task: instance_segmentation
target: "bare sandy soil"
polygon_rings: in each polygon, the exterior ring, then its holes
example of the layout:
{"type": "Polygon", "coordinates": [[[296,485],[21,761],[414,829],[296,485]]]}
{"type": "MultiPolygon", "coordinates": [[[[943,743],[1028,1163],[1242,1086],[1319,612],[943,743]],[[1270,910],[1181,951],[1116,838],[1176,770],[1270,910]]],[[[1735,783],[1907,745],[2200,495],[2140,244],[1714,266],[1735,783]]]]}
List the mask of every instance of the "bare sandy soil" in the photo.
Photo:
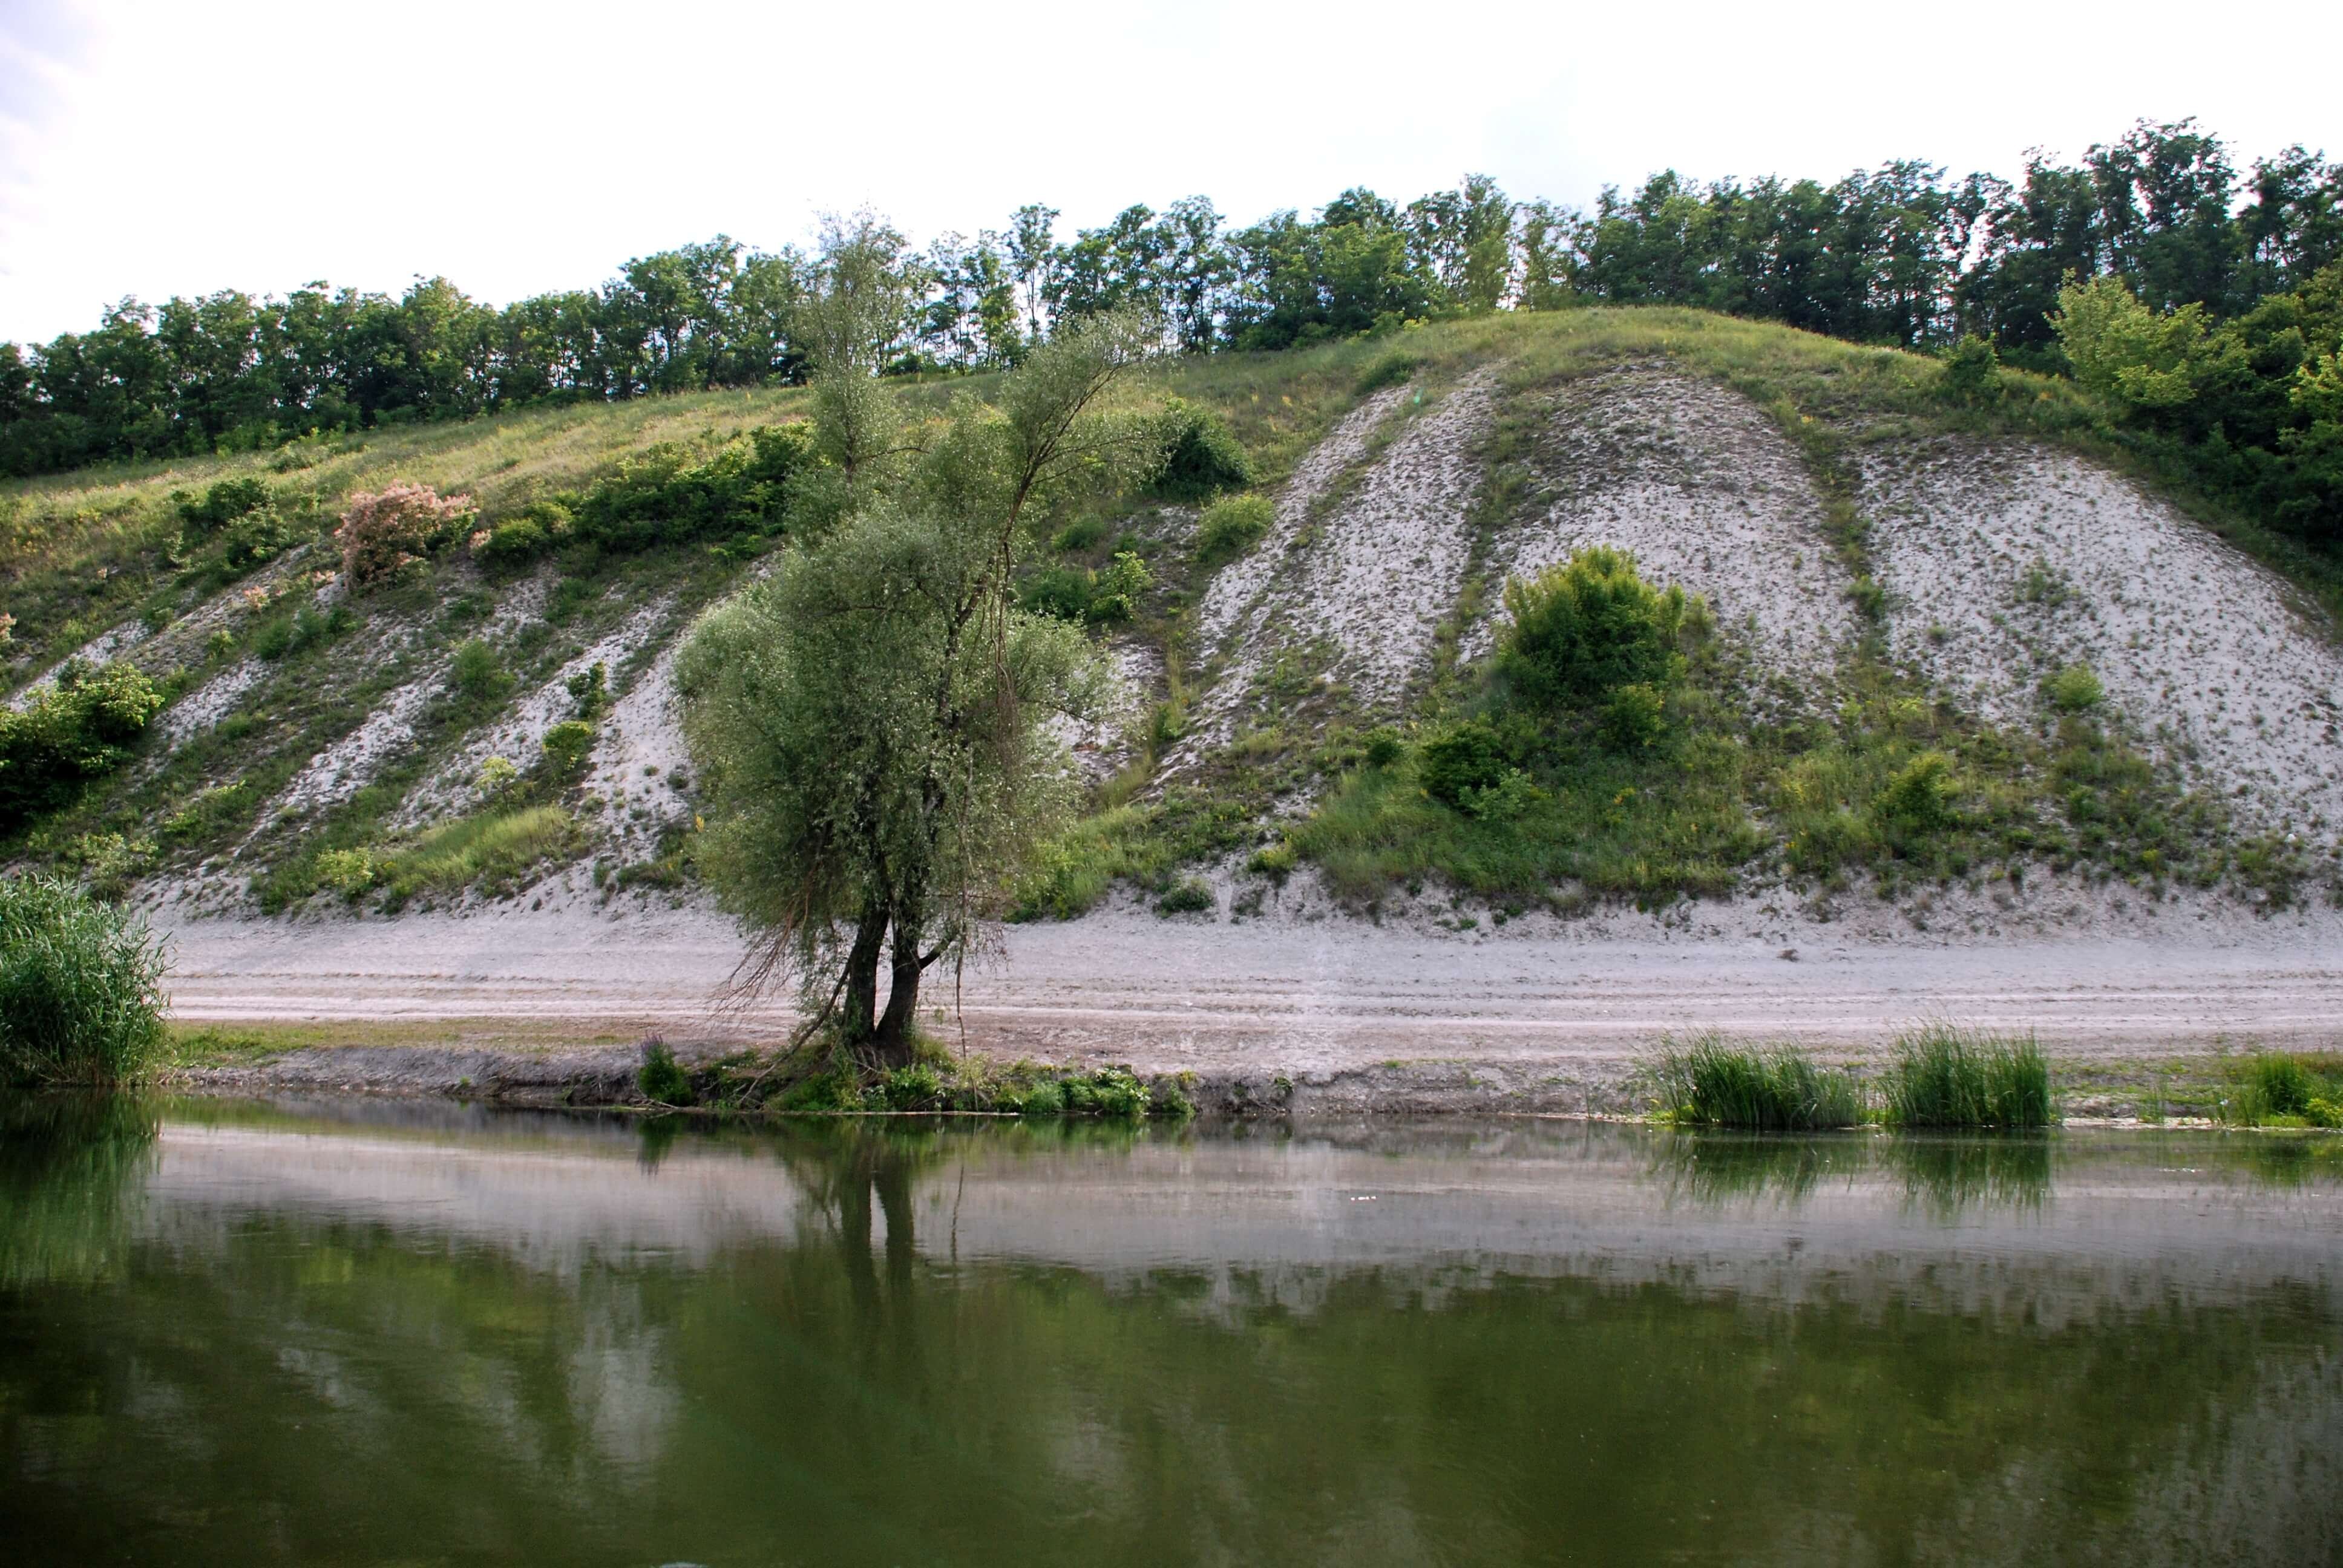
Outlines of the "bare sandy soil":
{"type": "MultiPolygon", "coordinates": [[[[933,1033],[983,1054],[1195,1073],[1222,1099],[1284,1096],[1299,1110],[1627,1110],[1632,1079],[1662,1035],[1700,1030],[1805,1040],[1826,1054],[1865,1060],[1901,1027],[1929,1019],[2035,1032],[2071,1077],[2266,1044],[2313,1049],[2343,1043],[2343,919],[2326,911],[2263,918],[2208,908],[2087,920],[2091,935],[2035,935],[2016,919],[1999,934],[1913,931],[1900,911],[1849,910],[1828,923],[1755,900],[1562,921],[1543,915],[1455,932],[1418,913],[1375,925],[1340,916],[1297,890],[1266,920],[1163,920],[1129,900],[1078,922],[1012,928],[989,960],[931,989],[933,1033]]],[[[174,1012],[186,1020],[510,1020],[561,1060],[530,1081],[545,1088],[625,1073],[627,1048],[564,1055],[568,1040],[640,1030],[706,1053],[780,1035],[794,1018],[785,1000],[731,1013],[717,1004],[743,944],[727,919],[698,906],[598,914],[575,906],[376,920],[160,920],[174,941],[174,1012]]],[[[273,1083],[430,1091],[513,1069],[454,1054],[408,1060],[378,1051],[341,1062],[307,1060],[274,1070],[273,1083]]]]}

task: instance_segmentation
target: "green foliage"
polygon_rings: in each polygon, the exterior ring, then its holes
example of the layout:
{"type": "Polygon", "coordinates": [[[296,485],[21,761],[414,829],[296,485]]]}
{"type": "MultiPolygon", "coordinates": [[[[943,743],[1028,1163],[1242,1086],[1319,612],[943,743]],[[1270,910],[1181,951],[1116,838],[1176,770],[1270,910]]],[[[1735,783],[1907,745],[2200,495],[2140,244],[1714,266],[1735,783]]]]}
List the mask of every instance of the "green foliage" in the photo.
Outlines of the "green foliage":
{"type": "Polygon", "coordinates": [[[272,505],[272,490],[266,482],[255,476],[240,476],[221,480],[213,484],[200,499],[184,492],[174,492],[172,498],[182,522],[184,535],[192,538],[207,538],[236,519],[272,505]]]}
{"type": "Polygon", "coordinates": [[[332,859],[330,868],[346,873],[343,882],[327,880],[331,851],[321,853],[312,866],[313,885],[335,886],[347,893],[359,864],[366,868],[367,883],[387,887],[395,903],[427,891],[449,895],[477,885],[492,895],[510,890],[531,869],[568,853],[578,844],[578,828],[568,813],[554,806],[543,805],[510,809],[493,809],[437,827],[403,849],[344,852],[366,856],[365,860],[332,859]]]}
{"type": "Polygon", "coordinates": [[[67,1083],[114,1085],[134,1081],[150,1068],[166,1043],[162,980],[167,964],[138,916],[96,900],[60,881],[35,875],[13,875],[0,881],[0,1083],[67,1083]]]}
{"type": "Polygon", "coordinates": [[[1479,791],[1497,787],[1513,769],[1503,741],[1491,725],[1469,720],[1453,726],[1431,738],[1420,747],[1417,775],[1424,792],[1436,801],[1463,810],[1479,791]]]}
{"type": "Polygon", "coordinates": [[[1151,1095],[1149,1086],[1125,1067],[1104,1067],[1086,1075],[1069,1076],[1061,1081],[1067,1115],[1092,1115],[1109,1120],[1141,1121],[1150,1113],[1151,1095]]]}
{"type": "Polygon", "coordinates": [[[60,672],[54,686],[20,710],[0,708],[0,837],[14,832],[31,818],[67,803],[87,784],[117,768],[163,706],[166,698],[152,680],[129,664],[115,663],[94,669],[72,663],[60,672]]]}
{"type": "Polygon", "coordinates": [[[1281,885],[1288,879],[1296,867],[1298,859],[1296,850],[1292,843],[1282,840],[1255,851],[1247,860],[1247,869],[1253,874],[1264,877],[1281,885]]]}
{"type": "Polygon", "coordinates": [[[1896,1059],[1882,1082],[1887,1123],[1899,1128],[1923,1128],[2029,1130],[2048,1126],[2057,1120],[2046,1061],[2032,1036],[1998,1036],[1935,1023],[1898,1038],[1896,1059]]]}
{"type": "Polygon", "coordinates": [[[1999,354],[1990,340],[1973,333],[1964,335],[1945,357],[1944,367],[1936,384],[1937,395],[1949,404],[1965,408],[1986,408],[1998,402],[2001,395],[1999,354]]]}
{"type": "Polygon", "coordinates": [[[638,551],[661,545],[780,532],[796,480],[812,461],[812,443],[805,426],[759,427],[701,459],[690,447],[662,443],[622,462],[616,472],[581,493],[560,498],[572,516],[574,537],[616,551],[638,551]]]}
{"type": "Polygon", "coordinates": [[[2119,277],[2101,276],[2061,289],[2058,312],[2049,319],[2079,384],[2127,412],[2169,408],[2191,400],[2196,395],[2196,374],[2205,346],[2207,326],[2202,305],[2193,303],[2161,315],[2139,302],[2119,277]]]}
{"type": "Polygon", "coordinates": [[[1143,486],[1150,493],[1168,500],[1191,503],[1203,501],[1226,491],[1241,490],[1254,483],[1256,469],[1222,417],[1211,410],[1176,398],[1169,399],[1162,414],[1162,457],[1143,486]]]}
{"type": "Polygon", "coordinates": [[[1603,700],[1599,731],[1607,745],[1623,751],[1647,749],[1657,744],[1665,733],[1665,693],[1662,688],[1646,682],[1632,682],[1614,688],[1603,700]]]}
{"type": "Polygon", "coordinates": [[[653,1036],[643,1043],[636,1081],[639,1091],[652,1104],[674,1107],[689,1106],[696,1098],[689,1074],[662,1039],[653,1036]]]}
{"type": "Polygon", "coordinates": [[[881,1100],[888,1109],[898,1111],[929,1111],[940,1108],[943,1094],[943,1084],[934,1068],[924,1062],[914,1062],[907,1065],[888,1070],[880,1074],[878,1086],[881,1100]]]}
{"type": "Polygon", "coordinates": [[[2237,1126],[2343,1128],[2343,1058],[2260,1052],[2233,1066],[2217,1108],[2219,1121],[2237,1126]]]}
{"type": "Polygon", "coordinates": [[[1097,575],[1087,609],[1087,618],[1097,624],[1122,624],[1133,619],[1142,598],[1153,583],[1153,575],[1141,557],[1133,550],[1118,551],[1111,567],[1097,575]]]}
{"type": "Polygon", "coordinates": [[[2103,685],[2094,672],[2085,666],[2079,664],[2064,668],[2044,682],[2044,691],[2052,707],[2061,713],[2080,714],[2097,707],[2104,696],[2103,685]]]}
{"type": "Polygon", "coordinates": [[[1510,622],[1501,635],[1495,669],[1511,699],[1536,711],[1560,711],[1602,704],[1622,687],[1640,684],[1657,692],[1681,678],[1685,664],[1676,644],[1685,624],[1688,601],[1679,587],[1655,590],[1638,575],[1633,556],[1603,545],[1584,549],[1529,582],[1510,580],[1503,592],[1510,622]]]}
{"type": "Polygon", "coordinates": [[[1227,496],[1207,507],[1200,516],[1197,538],[1197,558],[1200,564],[1209,568],[1242,555],[1267,534],[1275,518],[1274,504],[1266,497],[1255,495],[1227,496]]]}
{"type": "Polygon", "coordinates": [[[1393,768],[1407,755],[1406,742],[1399,730],[1390,726],[1379,726],[1368,733],[1363,750],[1363,760],[1367,767],[1380,769],[1393,768]]]}
{"type": "Polygon", "coordinates": [[[1885,826],[1924,834],[1941,829],[1956,821],[1960,790],[1950,759],[1939,750],[1919,752],[1896,772],[1874,799],[1873,809],[1885,826]]]}
{"type": "Polygon", "coordinates": [[[607,665],[598,659],[589,668],[568,678],[564,686],[572,700],[574,716],[577,720],[591,724],[610,706],[607,665]]]}
{"type": "Polygon", "coordinates": [[[478,639],[466,640],[454,650],[450,661],[450,681],[457,694],[468,702],[479,706],[501,700],[509,691],[513,683],[493,647],[478,639]]]}
{"type": "Polygon", "coordinates": [[[1387,387],[1403,384],[1413,377],[1422,363],[1416,355],[1402,350],[1395,350],[1379,357],[1359,378],[1355,385],[1356,396],[1365,397],[1387,387]]]}
{"type": "Polygon", "coordinates": [[[472,537],[471,550],[485,565],[502,569],[516,569],[575,538],[575,521],[568,506],[558,500],[545,499],[533,502],[516,516],[505,519],[472,537]]]}
{"type": "Polygon", "coordinates": [[[1039,728],[1045,714],[1086,714],[1104,689],[1097,655],[1072,628],[1011,609],[1009,568],[1036,514],[1146,470],[1161,457],[1154,434],[1099,414],[1096,403],[1151,339],[1147,323],[1114,317],[1061,336],[1003,382],[995,406],[958,398],[915,456],[898,452],[856,356],[868,350],[860,302],[833,292],[822,307],[832,354],[817,386],[816,445],[844,487],[833,518],[766,579],[701,619],[679,658],[678,684],[709,821],[699,863],[725,902],[767,933],[809,996],[834,997],[844,1040],[875,1045],[884,1065],[906,1064],[921,968],[971,940],[975,920],[995,913],[1073,802],[1061,750],[1039,728]],[[889,952],[893,986],[883,1015],[876,1002],[882,947],[889,952]]]}
{"type": "Polygon", "coordinates": [[[1085,515],[1066,525],[1051,540],[1051,549],[1062,554],[1077,553],[1092,549],[1107,537],[1108,526],[1104,518],[1094,515],[1085,515]]]}
{"type": "Polygon", "coordinates": [[[1798,1048],[1786,1044],[1767,1048],[1740,1047],[1714,1033],[1664,1045],[1653,1070],[1660,1114],[1674,1122],[1773,1131],[1800,1131],[1855,1126],[1863,1119],[1864,1095],[1860,1083],[1850,1072],[1818,1066],[1798,1048]]]}
{"type": "Polygon", "coordinates": [[[327,641],[347,629],[355,621],[347,607],[339,604],[329,611],[322,611],[306,603],[297,606],[291,614],[276,616],[253,632],[251,647],[255,656],[270,662],[279,662],[327,641]]]}
{"type": "Polygon", "coordinates": [[[595,743],[596,730],[593,724],[580,719],[570,719],[551,726],[540,741],[540,749],[548,771],[555,779],[565,781],[575,778],[582,772],[595,743]]]}
{"type": "Polygon", "coordinates": [[[1024,1116],[1038,1118],[1054,1117],[1063,1113],[1066,1108],[1066,1097],[1062,1086],[1055,1080],[1044,1080],[1029,1088],[1021,1096],[1021,1110],[1024,1116]]]}
{"type": "Polygon", "coordinates": [[[1210,886],[1199,879],[1190,878],[1178,881],[1159,897],[1154,906],[1157,914],[1163,917],[1188,914],[1214,912],[1217,909],[1217,900],[1210,886]]]}

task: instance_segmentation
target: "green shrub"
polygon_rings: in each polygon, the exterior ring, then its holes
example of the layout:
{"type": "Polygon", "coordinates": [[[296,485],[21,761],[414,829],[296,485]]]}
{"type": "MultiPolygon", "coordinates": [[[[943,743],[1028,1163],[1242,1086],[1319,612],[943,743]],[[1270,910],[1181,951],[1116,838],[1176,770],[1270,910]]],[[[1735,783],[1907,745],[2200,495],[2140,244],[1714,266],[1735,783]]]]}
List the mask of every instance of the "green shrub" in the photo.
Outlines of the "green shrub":
{"type": "Polygon", "coordinates": [[[613,550],[638,551],[662,545],[781,531],[794,483],[811,463],[811,442],[802,424],[756,428],[703,459],[690,447],[664,442],[622,462],[617,471],[578,495],[560,498],[578,538],[613,550]]]}
{"type": "Polygon", "coordinates": [[[1204,566],[1214,566],[1244,553],[1267,534],[1274,521],[1275,508],[1270,498],[1254,494],[1225,497],[1206,508],[1200,518],[1197,539],[1197,558],[1204,566]]]}
{"type": "Polygon", "coordinates": [[[1405,739],[1397,729],[1389,726],[1382,726],[1369,732],[1364,746],[1363,759],[1367,768],[1387,769],[1398,763],[1406,754],[1405,739]]]}
{"type": "Polygon", "coordinates": [[[1020,591],[1020,605],[1027,612],[1080,623],[1089,618],[1093,581],[1092,575],[1075,568],[1046,567],[1026,580],[1020,591]]]}
{"type": "Polygon", "coordinates": [[[1116,554],[1111,567],[1097,575],[1086,611],[1088,619],[1099,624],[1119,624],[1130,621],[1136,614],[1141,598],[1152,585],[1154,578],[1140,554],[1126,549],[1116,554]]]}
{"type": "Polygon", "coordinates": [[[1191,878],[1181,880],[1161,895],[1154,905],[1157,915],[1169,918],[1175,915],[1215,911],[1218,903],[1210,886],[1199,879],[1191,878]]]}
{"type": "Polygon", "coordinates": [[[473,536],[472,555],[491,567],[508,569],[527,564],[548,551],[556,542],[541,523],[531,517],[524,516],[502,521],[491,528],[473,536]]]}
{"type": "Polygon", "coordinates": [[[1169,401],[1162,415],[1166,442],[1162,461],[1144,486],[1151,494],[1179,503],[1202,501],[1223,491],[1245,488],[1254,481],[1254,467],[1242,445],[1217,414],[1174,397],[1169,401]]]}
{"type": "Polygon", "coordinates": [[[1106,538],[1107,525],[1104,519],[1095,515],[1085,515],[1069,523],[1051,539],[1051,548],[1061,553],[1077,553],[1093,548],[1106,538]]]}
{"type": "Polygon", "coordinates": [[[1433,799],[1462,810],[1474,793],[1497,786],[1513,769],[1497,732],[1486,723],[1470,720],[1452,727],[1426,741],[1419,750],[1418,780],[1433,799]]]}
{"type": "Polygon", "coordinates": [[[235,520],[271,505],[272,494],[267,483],[253,476],[219,480],[211,486],[199,501],[186,492],[173,491],[172,499],[181,518],[183,538],[196,539],[209,537],[235,520]]]}
{"type": "Polygon", "coordinates": [[[641,1046],[641,1060],[636,1076],[637,1087],[645,1099],[658,1105],[684,1106],[692,1103],[695,1097],[689,1075],[662,1039],[653,1036],[641,1046]]]}
{"type": "Polygon", "coordinates": [[[610,699],[608,688],[606,663],[597,661],[587,669],[570,677],[565,683],[567,691],[572,699],[574,715],[578,720],[591,723],[608,707],[610,699]]]}
{"type": "Polygon", "coordinates": [[[889,1109],[899,1111],[926,1111],[938,1108],[942,1096],[942,1084],[935,1070],[925,1063],[914,1063],[907,1066],[889,1070],[881,1075],[879,1086],[882,1099],[889,1109]]]}
{"type": "Polygon", "coordinates": [[[1141,1120],[1148,1116],[1151,1096],[1148,1086],[1126,1068],[1106,1067],[1085,1076],[1070,1076],[1061,1082],[1067,1113],[1132,1121],[1141,1120]]]}
{"type": "Polygon", "coordinates": [[[1034,1084],[1022,1094],[1020,1110],[1023,1115],[1034,1117],[1053,1117],[1061,1114],[1066,1107],[1065,1093],[1061,1084],[1054,1080],[1044,1080],[1034,1084]]]}
{"type": "Polygon", "coordinates": [[[1788,1045],[1762,1049],[1734,1045],[1712,1033],[1681,1045],[1671,1042],[1664,1047],[1654,1070],[1661,1115],[1681,1123],[1771,1131],[1808,1131],[1855,1126],[1862,1119],[1865,1100],[1860,1083],[1847,1071],[1820,1067],[1797,1048],[1788,1045]]]}
{"type": "Polygon", "coordinates": [[[1581,551],[1530,581],[1508,580],[1503,598],[1511,620],[1500,637],[1495,669],[1513,699],[1534,709],[1552,710],[1598,704],[1618,689],[1634,684],[1663,689],[1682,678],[1685,664],[1677,644],[1685,626],[1689,601],[1678,586],[1656,590],[1639,576],[1632,554],[1598,545],[1581,551]]]}
{"type": "Polygon", "coordinates": [[[2087,666],[2077,664],[2062,669],[2045,681],[2043,690],[2052,707],[2062,713],[2079,714],[2097,707],[2103,699],[2104,690],[2101,681],[2087,666]]]}
{"type": "Polygon", "coordinates": [[[2056,1121],[2046,1061],[2032,1036],[1999,1038],[1946,1025],[1931,1025],[1899,1038],[1896,1059],[1884,1082],[1886,1119],[1891,1126],[1909,1128],[1973,1128],[2037,1129],[2056,1121]]]}
{"type": "Polygon", "coordinates": [[[111,771],[119,765],[164,705],[165,696],[146,676],[129,664],[115,663],[95,669],[69,662],[51,688],[20,711],[0,706],[0,837],[13,832],[30,818],[68,803],[85,783],[111,771]]]}
{"type": "Polygon", "coordinates": [[[511,682],[494,648],[483,641],[472,638],[458,646],[451,656],[450,680],[458,695],[470,702],[480,703],[499,699],[509,689],[511,682]]]}
{"type": "Polygon", "coordinates": [[[1957,407],[1978,408],[1992,407],[2000,397],[1998,353],[1989,339],[1968,333],[1946,355],[1936,388],[1938,397],[1957,407]]]}
{"type": "Polygon", "coordinates": [[[167,963],[142,920],[129,911],[102,903],[52,878],[14,875],[0,883],[0,1082],[115,1085],[136,1081],[153,1065],[166,1043],[161,981],[167,963]]]}
{"type": "Polygon", "coordinates": [[[1457,805],[1469,815],[1484,821],[1500,822],[1517,820],[1544,799],[1544,792],[1539,789],[1524,771],[1509,767],[1494,783],[1485,787],[1466,786],[1460,790],[1457,805]]]}
{"type": "Polygon", "coordinates": [[[325,851],[317,857],[317,876],[321,886],[355,900],[375,885],[377,869],[374,853],[367,848],[325,851]]]}
{"type": "Polygon", "coordinates": [[[300,541],[306,531],[278,513],[272,506],[250,512],[229,525],[223,534],[223,562],[231,569],[242,573],[268,561],[300,541]]]}
{"type": "Polygon", "coordinates": [[[541,751],[548,769],[558,779],[571,779],[582,771],[594,746],[596,728],[588,722],[573,719],[551,726],[541,741],[541,751]]]}
{"type": "Polygon", "coordinates": [[[1604,701],[1600,728],[1603,739],[1614,749],[1630,752],[1647,749],[1656,744],[1665,732],[1665,695],[1660,688],[1644,682],[1634,682],[1614,689],[1604,701]]]}
{"type": "Polygon", "coordinates": [[[1938,750],[1919,753],[1896,772],[1874,799],[1874,811],[1884,824],[1918,832],[1934,831],[1949,826],[1956,820],[1959,787],[1949,758],[1938,750]]]}

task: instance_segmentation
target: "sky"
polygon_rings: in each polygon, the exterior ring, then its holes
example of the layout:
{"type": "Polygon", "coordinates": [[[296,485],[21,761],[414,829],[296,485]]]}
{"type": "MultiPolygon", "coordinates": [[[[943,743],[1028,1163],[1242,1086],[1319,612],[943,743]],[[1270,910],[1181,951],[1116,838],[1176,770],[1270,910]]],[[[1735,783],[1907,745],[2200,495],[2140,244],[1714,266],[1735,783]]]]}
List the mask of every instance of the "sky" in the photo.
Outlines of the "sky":
{"type": "Polygon", "coordinates": [[[723,233],[764,249],[808,240],[820,214],[871,206],[919,239],[1001,226],[1026,201],[1061,208],[1061,232],[1199,192],[1240,224],[1364,184],[1400,200],[1486,172],[1512,195],[1579,205],[1671,166],[1693,176],[1836,176],[1899,156],[2014,175],[2033,146],[2070,156],[2145,118],[2194,117],[2229,140],[2240,166],[2297,141],[2343,158],[2343,5],[2283,0],[2252,9],[2253,50],[2206,36],[2203,10],[2105,9],[1973,0],[1961,5],[1496,3],[1036,0],[995,14],[961,5],[437,0],[367,6],[286,0],[0,0],[0,340],[34,341],[92,326],[111,301],[236,289],[276,294],[314,279],[391,292],[438,273],[489,303],[607,279],[628,257],[723,233]]]}

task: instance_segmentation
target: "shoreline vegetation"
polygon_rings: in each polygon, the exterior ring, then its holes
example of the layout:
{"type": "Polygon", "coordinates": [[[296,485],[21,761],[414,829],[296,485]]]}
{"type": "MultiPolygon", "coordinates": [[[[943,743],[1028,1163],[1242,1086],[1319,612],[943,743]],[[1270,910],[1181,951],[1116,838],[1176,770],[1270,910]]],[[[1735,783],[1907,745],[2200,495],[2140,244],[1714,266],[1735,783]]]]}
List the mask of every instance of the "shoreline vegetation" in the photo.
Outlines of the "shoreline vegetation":
{"type": "Polygon", "coordinates": [[[1341,1070],[1160,1071],[1144,1062],[1057,1064],[961,1055],[923,1038],[912,1067],[860,1079],[829,1066],[791,1074],[779,1053],[613,1030],[594,1034],[497,1020],[441,1020],[366,1023],[174,1023],[152,1087],[207,1096],[313,1094],[439,1099],[488,1105],[703,1117],[875,1116],[1093,1117],[1121,1121],[1396,1115],[1529,1116],[1741,1131],[2030,1133],[2054,1127],[2159,1127],[2309,1132],[2343,1130],[2343,1054],[2251,1050],[2065,1064],[2026,1035],[1996,1035],[1936,1020],[1861,1048],[1740,1039],[1720,1033],[1657,1039],[1605,1076],[1566,1085],[1523,1083],[1493,1065],[1424,1058],[1341,1070]]]}

